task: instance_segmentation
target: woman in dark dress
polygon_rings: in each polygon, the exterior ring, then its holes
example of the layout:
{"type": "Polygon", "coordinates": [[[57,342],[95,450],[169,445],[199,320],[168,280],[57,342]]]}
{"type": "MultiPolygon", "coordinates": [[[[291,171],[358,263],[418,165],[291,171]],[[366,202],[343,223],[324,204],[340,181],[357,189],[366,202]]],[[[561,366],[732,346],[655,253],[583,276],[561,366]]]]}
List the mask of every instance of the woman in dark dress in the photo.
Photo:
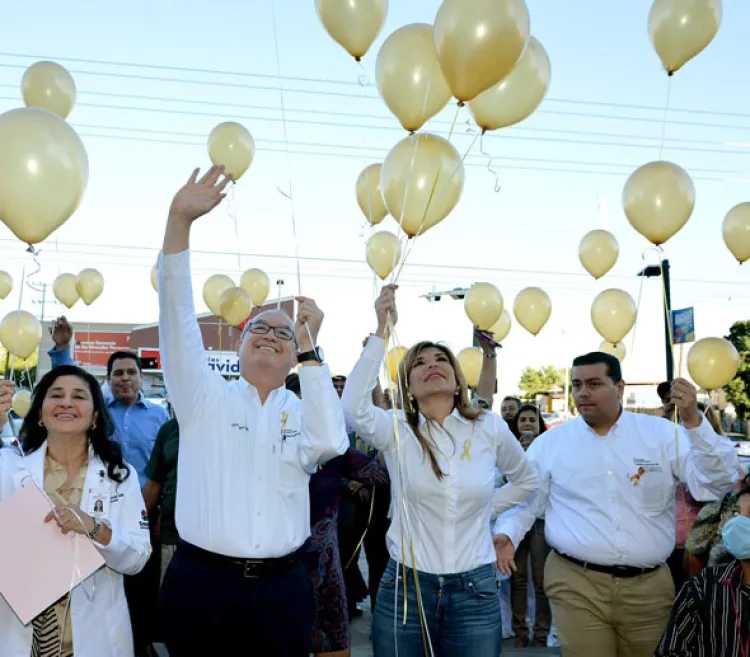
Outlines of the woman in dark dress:
{"type": "MultiPolygon", "coordinates": [[[[338,543],[338,511],[340,495],[340,480],[344,478],[367,485],[389,484],[387,470],[377,457],[369,457],[350,447],[345,454],[334,459],[319,467],[318,472],[311,477],[309,487],[311,518],[311,536],[303,547],[302,558],[308,569],[314,589],[314,613],[312,625],[312,649],[316,657],[348,657],[350,640],[349,631],[349,621],[343,572],[338,543]]],[[[294,374],[287,378],[287,388],[300,395],[299,383],[294,374]]]]}

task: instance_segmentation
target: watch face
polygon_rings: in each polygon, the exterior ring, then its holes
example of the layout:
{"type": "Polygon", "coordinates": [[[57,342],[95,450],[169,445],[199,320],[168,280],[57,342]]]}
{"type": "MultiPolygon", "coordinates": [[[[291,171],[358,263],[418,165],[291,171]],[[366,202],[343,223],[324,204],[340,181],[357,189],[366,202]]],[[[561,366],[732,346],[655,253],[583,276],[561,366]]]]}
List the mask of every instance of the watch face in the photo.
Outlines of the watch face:
{"type": "Polygon", "coordinates": [[[317,347],[317,350],[319,361],[322,362],[325,360],[324,352],[322,348],[323,347],[317,347]]]}

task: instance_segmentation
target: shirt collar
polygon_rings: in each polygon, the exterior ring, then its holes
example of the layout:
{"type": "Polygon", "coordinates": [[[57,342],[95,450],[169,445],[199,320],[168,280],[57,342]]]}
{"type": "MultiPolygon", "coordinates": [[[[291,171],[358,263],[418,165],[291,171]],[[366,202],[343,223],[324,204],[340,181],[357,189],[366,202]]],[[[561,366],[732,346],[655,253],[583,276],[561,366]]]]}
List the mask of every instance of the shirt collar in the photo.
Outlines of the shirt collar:
{"type": "MultiPolygon", "coordinates": [[[[471,421],[462,416],[459,411],[457,407],[454,407],[453,412],[447,417],[452,417],[459,421],[461,424],[466,425],[471,421]]],[[[420,429],[426,422],[426,418],[420,411],[419,416],[419,425],[420,429]]]]}
{"type": "MultiPolygon", "coordinates": [[[[108,396],[105,400],[108,407],[112,407],[118,404],[123,405],[113,396],[108,396]]],[[[139,392],[138,398],[134,404],[143,407],[148,407],[144,397],[142,392],[139,392]]]]}
{"type": "Polygon", "coordinates": [[[617,437],[627,428],[629,420],[631,414],[621,406],[620,409],[620,414],[614,425],[610,429],[607,435],[603,436],[599,434],[589,425],[585,421],[581,416],[581,419],[588,431],[593,435],[599,438],[610,437],[617,437]]]}

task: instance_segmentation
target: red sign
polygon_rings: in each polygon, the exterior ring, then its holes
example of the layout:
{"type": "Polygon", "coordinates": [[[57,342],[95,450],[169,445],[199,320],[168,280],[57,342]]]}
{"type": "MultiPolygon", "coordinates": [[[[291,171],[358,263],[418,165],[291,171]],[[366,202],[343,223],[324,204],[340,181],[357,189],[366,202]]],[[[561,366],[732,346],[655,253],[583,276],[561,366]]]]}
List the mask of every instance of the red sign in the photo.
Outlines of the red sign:
{"type": "Polygon", "coordinates": [[[76,363],[82,367],[106,367],[109,356],[116,351],[130,351],[130,333],[121,332],[77,331],[73,357],[76,363]]]}

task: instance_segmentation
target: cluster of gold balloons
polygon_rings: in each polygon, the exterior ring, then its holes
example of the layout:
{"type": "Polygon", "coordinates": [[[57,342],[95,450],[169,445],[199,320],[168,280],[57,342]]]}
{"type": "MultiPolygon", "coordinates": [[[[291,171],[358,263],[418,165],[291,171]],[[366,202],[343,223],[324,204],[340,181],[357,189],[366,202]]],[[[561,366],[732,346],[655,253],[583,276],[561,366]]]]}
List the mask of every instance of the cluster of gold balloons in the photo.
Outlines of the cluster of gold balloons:
{"type": "Polygon", "coordinates": [[[208,142],[208,151],[212,164],[224,166],[224,174],[235,182],[240,179],[250,166],[254,157],[255,145],[251,133],[241,124],[234,122],[225,122],[216,126],[209,135],[208,142]]]}
{"type": "MultiPolygon", "coordinates": [[[[505,309],[502,295],[496,287],[489,283],[476,283],[470,288],[465,297],[464,304],[465,311],[474,326],[480,330],[489,332],[497,342],[501,342],[509,333],[511,326],[510,316],[505,309]]],[[[537,335],[547,323],[551,314],[551,300],[545,291],[536,287],[530,287],[522,290],[516,297],[513,310],[515,317],[519,324],[533,335],[537,335]]]]}
{"type": "Polygon", "coordinates": [[[228,275],[216,274],[207,279],[203,288],[203,299],[207,306],[214,315],[223,319],[232,326],[239,326],[250,316],[253,305],[258,306],[262,305],[267,298],[270,290],[270,281],[266,273],[259,269],[249,269],[242,274],[239,287],[234,282],[228,275]]]}
{"type": "Polygon", "coordinates": [[[57,300],[70,310],[80,298],[87,306],[92,304],[101,294],[104,288],[104,279],[101,273],[96,269],[88,268],[81,271],[77,276],[69,273],[60,274],[55,280],[53,286],[53,293],[57,300]]]}
{"type": "Polygon", "coordinates": [[[33,354],[40,344],[42,335],[42,325],[36,317],[27,311],[18,310],[8,313],[0,322],[0,342],[9,353],[21,358],[27,358],[33,354]]]}
{"type": "Polygon", "coordinates": [[[28,357],[24,358],[17,356],[13,356],[13,354],[3,347],[0,347],[0,375],[8,375],[12,366],[15,371],[25,371],[37,366],[39,358],[39,348],[35,349],[28,357]]]}
{"type": "Polygon", "coordinates": [[[0,271],[0,300],[7,298],[12,290],[13,286],[13,280],[10,274],[4,271],[0,271]]]}

